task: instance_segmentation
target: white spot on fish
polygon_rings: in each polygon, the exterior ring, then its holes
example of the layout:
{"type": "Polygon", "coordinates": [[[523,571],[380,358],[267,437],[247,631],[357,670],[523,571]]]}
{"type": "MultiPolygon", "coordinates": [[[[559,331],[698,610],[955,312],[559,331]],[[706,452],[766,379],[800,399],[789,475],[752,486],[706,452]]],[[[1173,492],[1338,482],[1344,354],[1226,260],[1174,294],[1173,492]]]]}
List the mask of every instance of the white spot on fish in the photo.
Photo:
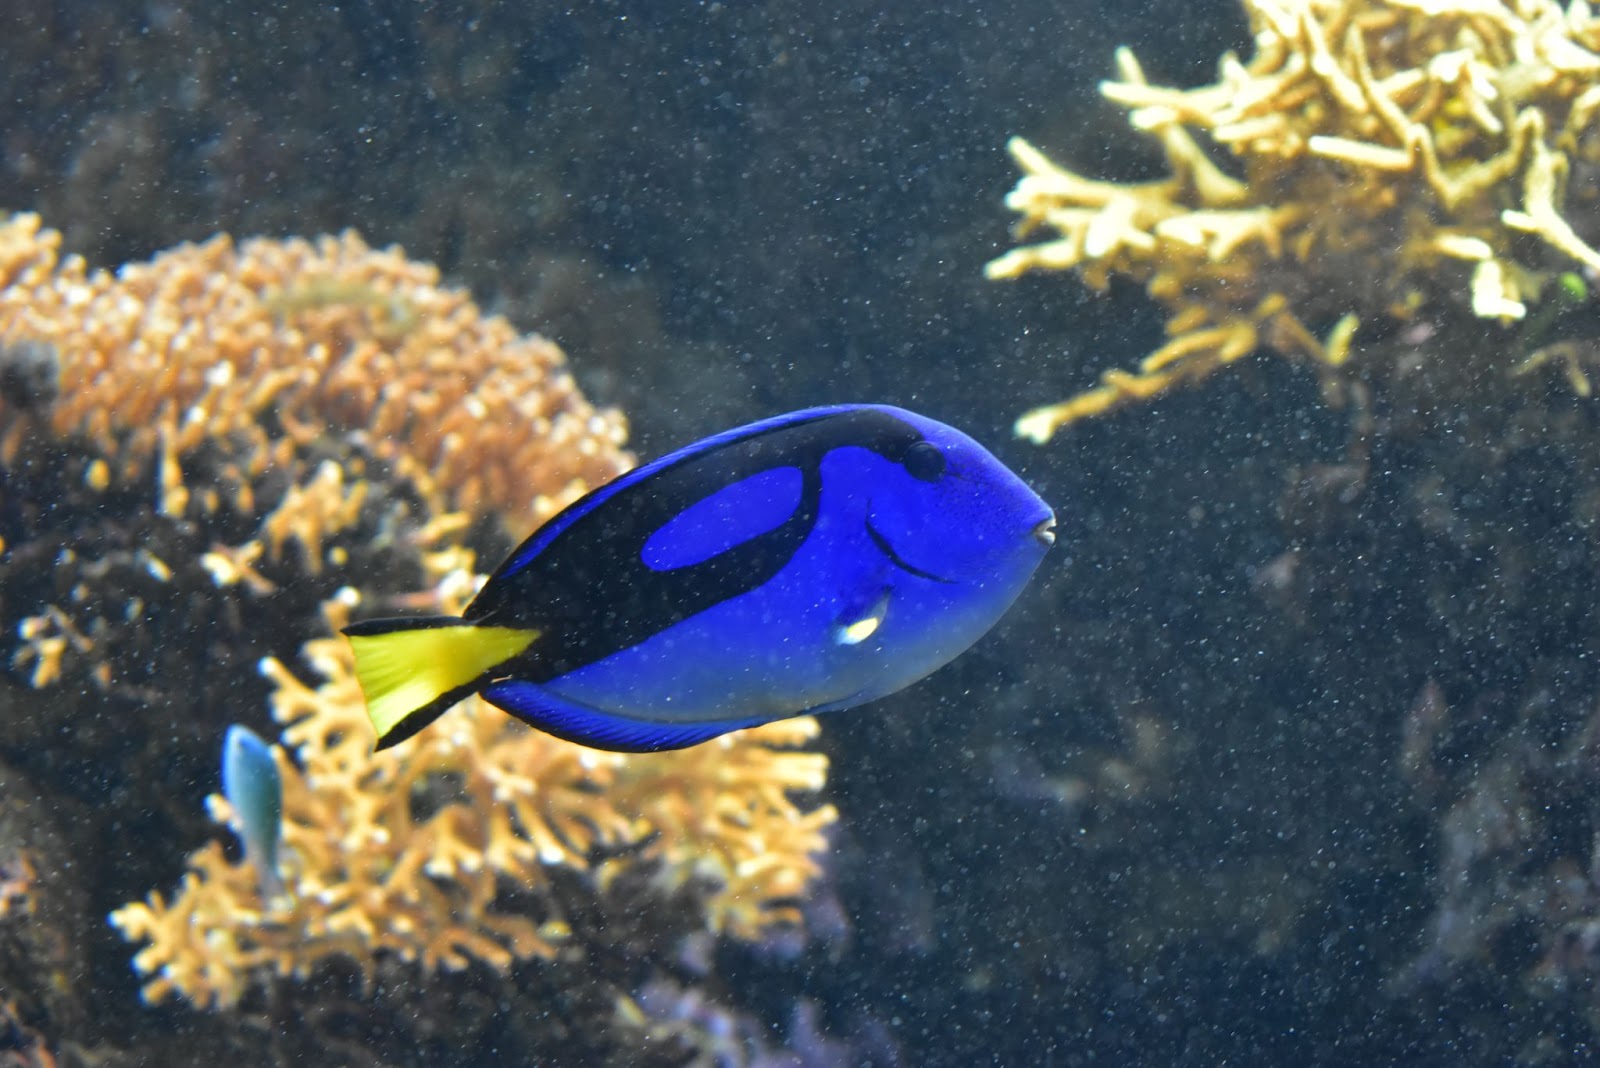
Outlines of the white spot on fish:
{"type": "Polygon", "coordinates": [[[874,602],[868,611],[857,619],[839,622],[835,631],[835,643],[841,645],[856,645],[865,641],[878,631],[885,617],[888,605],[889,596],[886,590],[874,602]]]}

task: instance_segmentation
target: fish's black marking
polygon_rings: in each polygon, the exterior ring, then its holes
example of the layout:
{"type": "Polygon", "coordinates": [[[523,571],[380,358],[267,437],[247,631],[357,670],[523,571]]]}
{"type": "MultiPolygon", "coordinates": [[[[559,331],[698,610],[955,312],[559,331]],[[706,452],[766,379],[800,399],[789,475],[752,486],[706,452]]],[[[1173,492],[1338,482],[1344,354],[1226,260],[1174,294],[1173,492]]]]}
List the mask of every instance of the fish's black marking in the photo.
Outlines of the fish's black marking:
{"type": "MultiPolygon", "coordinates": [[[[557,516],[509,557],[463,613],[468,622],[539,630],[541,638],[526,654],[506,666],[507,673],[534,683],[546,682],[634,646],[711,607],[759,588],[785,567],[814,530],[821,502],[821,466],[829,451],[846,446],[865,447],[896,463],[924,437],[915,427],[882,410],[867,408],[812,413],[803,418],[768,422],[690,448],[665,467],[654,463],[624,476],[557,516]],[[798,467],[803,480],[799,505],[781,525],[691,566],[655,572],[640,559],[647,538],[684,509],[731,484],[777,466],[798,467]]],[[[885,547],[897,564],[922,577],[945,581],[907,565],[885,547]]]]}
{"type": "Polygon", "coordinates": [[[866,529],[873,542],[895,566],[913,575],[932,581],[948,584],[955,584],[953,580],[919,568],[905,560],[875,528],[868,517],[866,524],[866,529]]]}

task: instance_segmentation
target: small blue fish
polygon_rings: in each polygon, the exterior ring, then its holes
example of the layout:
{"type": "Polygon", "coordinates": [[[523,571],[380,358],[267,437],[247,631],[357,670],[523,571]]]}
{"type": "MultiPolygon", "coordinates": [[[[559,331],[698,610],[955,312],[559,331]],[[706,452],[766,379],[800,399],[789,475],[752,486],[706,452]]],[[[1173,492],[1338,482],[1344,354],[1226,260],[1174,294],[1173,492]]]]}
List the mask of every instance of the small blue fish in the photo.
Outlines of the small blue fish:
{"type": "Polygon", "coordinates": [[[649,463],[592,492],[549,521],[504,561],[460,617],[365,621],[345,628],[381,749],[403,741],[473,692],[543,731],[593,748],[637,752],[683,748],[738,729],[792,716],[848,708],[896,692],[953,659],[986,632],[1013,602],[1054,540],[1052,510],[1013,473],[965,433],[905,410],[880,405],[847,405],[794,412],[722,433],[649,463]]]}
{"type": "Polygon", "coordinates": [[[282,823],[282,788],[281,775],[270,746],[250,729],[234,724],[226,733],[222,764],[222,791],[237,820],[236,831],[245,849],[246,858],[256,870],[263,902],[269,904],[286,893],[278,870],[278,856],[282,823]]]}

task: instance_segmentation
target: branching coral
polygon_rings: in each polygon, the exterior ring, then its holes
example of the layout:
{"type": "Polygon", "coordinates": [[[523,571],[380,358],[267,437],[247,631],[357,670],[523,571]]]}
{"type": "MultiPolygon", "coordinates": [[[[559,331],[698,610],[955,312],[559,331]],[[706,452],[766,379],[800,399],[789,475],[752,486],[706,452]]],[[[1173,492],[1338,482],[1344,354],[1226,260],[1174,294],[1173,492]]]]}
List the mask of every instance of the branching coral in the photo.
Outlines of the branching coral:
{"type": "Polygon", "coordinates": [[[438,513],[460,508],[475,516],[498,515],[520,533],[625,467],[621,416],[593,409],[576,389],[558,348],[544,339],[518,335],[505,319],[481,314],[465,292],[440,287],[434,267],[406,260],[398,250],[373,251],[352,233],[313,242],[253,240],[237,247],[226,236],[178,248],[113,273],[88,271],[80,258],[59,256],[60,235],[41,229],[37,216],[16,215],[0,226],[0,344],[50,345],[59,367],[59,397],[40,414],[0,395],[0,462],[14,457],[24,434],[42,418],[56,436],[84,436],[108,459],[97,477],[127,485],[153,474],[162,490],[161,505],[170,515],[234,504],[251,511],[250,479],[327,433],[357,436],[371,454],[417,485],[438,513]],[[226,443],[228,457],[205,487],[192,490],[183,474],[196,452],[226,443]]]}
{"type": "MultiPolygon", "coordinates": [[[[327,957],[345,957],[371,978],[378,957],[390,953],[430,970],[463,968],[474,960],[503,971],[520,959],[555,956],[568,930],[547,892],[554,868],[588,872],[601,893],[620,872],[650,870],[665,892],[701,883],[709,929],[749,938],[798,919],[795,901],[818,871],[815,858],[836,815],[831,805],[802,810],[790,795],[820,790],[826,776],[826,757],[792,750],[816,734],[814,719],[783,720],[680,753],[627,755],[590,750],[533,732],[474,697],[404,747],[375,754],[346,642],[327,637],[308,642],[304,653],[323,681],[312,689],[275,659],[261,665],[275,687],[273,708],[296,759],[276,753],[284,779],[285,901],[262,903],[256,874],[246,862],[230,863],[216,841],[194,854],[179,892],[169,901],[158,893],[118,910],[112,919],[129,939],[149,943],[135,958],[151,1002],[176,994],[208,1007],[230,1007],[262,973],[306,977],[327,957]]],[[[440,604],[451,609],[471,585],[457,569],[443,579],[440,604]]],[[[346,621],[347,600],[328,605],[334,626],[346,621]]],[[[231,816],[224,799],[210,799],[218,818],[231,816]]]]}
{"type": "MultiPolygon", "coordinates": [[[[459,610],[473,588],[470,545],[496,553],[568,502],[628,467],[621,416],[587,404],[553,343],[519,335],[397,251],[373,252],[355,238],[187,245],[116,273],[90,272],[30,215],[0,223],[0,632],[17,636],[0,672],[0,752],[48,771],[63,797],[123,797],[122,840],[193,841],[203,824],[194,786],[213,770],[224,728],[270,698],[283,730],[285,896],[262,903],[255,873],[215,843],[195,853],[179,889],[116,910],[152,1000],[174,997],[226,1008],[274,976],[306,976],[339,959],[371,980],[405,969],[496,969],[555,953],[560,964],[515,972],[507,983],[589,984],[577,999],[610,1007],[638,953],[666,952],[680,927],[750,938],[793,920],[835,811],[792,799],[822,787],[826,758],[797,750],[817,729],[809,719],[776,725],[679,754],[623,757],[562,744],[474,701],[396,751],[376,755],[343,641],[324,637],[302,646],[319,681],[307,685],[282,661],[328,621],[319,609],[332,591],[360,584],[325,610],[343,614],[357,598],[374,612],[459,610]],[[662,941],[646,950],[605,941],[633,926],[662,941]],[[633,923],[642,894],[663,908],[633,923]]],[[[124,850],[90,829],[75,845],[73,876],[118,903],[170,879],[178,858],[124,850]]]]}
{"type": "MultiPolygon", "coordinates": [[[[107,632],[161,608],[145,580],[129,598],[108,597],[115,585],[83,579],[124,561],[182,602],[196,561],[215,586],[258,597],[283,587],[266,572],[323,574],[344,564],[357,543],[366,551],[428,533],[410,528],[493,519],[517,536],[630,464],[620,414],[595,410],[576,389],[559,348],[542,338],[518,335],[504,319],[482,314],[464,292],[440,287],[435,268],[406,260],[398,250],[372,251],[352,234],[312,242],[252,240],[237,248],[227,237],[178,248],[114,272],[90,272],[79,258],[59,255],[60,237],[28,214],[0,222],[0,460],[12,506],[0,518],[20,581],[38,581],[41,566],[52,572],[18,626],[22,644],[10,659],[37,687],[71,679],[75,664],[100,688],[143,675],[137,645],[98,641],[107,632]],[[59,497],[61,486],[23,486],[24,472],[74,473],[73,495],[107,508],[131,506],[171,535],[119,539],[138,550],[118,553],[93,545],[35,554],[23,544],[46,533],[48,513],[26,503],[34,491],[59,497]],[[404,488],[412,503],[368,499],[374,477],[404,488]],[[119,648],[133,659],[113,666],[119,648]]],[[[325,588],[298,602],[311,614],[325,588]]],[[[327,574],[330,589],[348,576],[327,574]]]]}
{"type": "Polygon", "coordinates": [[[1217,83],[1188,91],[1151,86],[1129,49],[1117,53],[1120,78],[1101,85],[1104,96],[1129,110],[1132,126],[1157,138],[1171,172],[1164,180],[1128,184],[1094,180],[1060,167],[1019,137],[1009,147],[1025,174],[1006,202],[1021,215],[1019,237],[1053,228],[1060,237],[1013,250],[986,266],[990,278],[1072,268],[1098,289],[1117,275],[1138,281],[1171,312],[1168,341],[1132,372],[1108,371],[1097,388],[1019,419],[1018,434],[1043,442],[1062,426],[1206,376],[1263,346],[1332,369],[1346,362],[1358,320],[1407,317],[1460,295],[1482,319],[1518,321],[1552,278],[1572,268],[1600,272],[1600,258],[1569,202],[1569,175],[1600,160],[1594,119],[1600,106],[1600,23],[1581,0],[1385,0],[1244,0],[1255,34],[1255,55],[1247,64],[1225,55],[1217,83]],[[1229,151],[1242,177],[1225,174],[1190,131],[1229,151]],[[1321,337],[1307,323],[1333,324],[1321,337]]]}

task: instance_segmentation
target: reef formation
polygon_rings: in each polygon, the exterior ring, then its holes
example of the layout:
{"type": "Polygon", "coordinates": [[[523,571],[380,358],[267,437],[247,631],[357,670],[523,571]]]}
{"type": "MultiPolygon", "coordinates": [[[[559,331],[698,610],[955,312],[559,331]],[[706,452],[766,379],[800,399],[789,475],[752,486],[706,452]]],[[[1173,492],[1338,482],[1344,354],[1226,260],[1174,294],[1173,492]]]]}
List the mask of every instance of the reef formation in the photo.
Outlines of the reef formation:
{"type": "MultiPolygon", "coordinates": [[[[111,918],[130,940],[149,942],[135,960],[151,1002],[176,993],[209,1008],[232,1008],[260,972],[305,979],[329,956],[352,962],[371,983],[380,954],[418,961],[425,971],[463,969],[476,961],[503,972],[519,960],[556,957],[572,932],[550,892],[550,872],[558,867],[589,875],[600,894],[627,869],[642,867],[665,898],[693,884],[701,891],[707,930],[751,941],[802,918],[797,905],[818,865],[835,812],[829,805],[802,810],[791,795],[813,795],[826,784],[826,757],[792,750],[815,738],[817,721],[807,717],[770,724],[677,754],[626,755],[586,749],[527,729],[475,697],[403,748],[375,753],[347,643],[336,637],[308,642],[304,653],[323,680],[310,688],[281,663],[268,658],[261,667],[274,684],[273,707],[291,752],[277,751],[284,787],[287,900],[263,902],[257,874],[245,860],[230,862],[215,840],[192,857],[181,890],[169,901],[159,894],[119,909],[111,918]]],[[[474,583],[466,570],[441,577],[440,610],[458,613],[474,583]]],[[[346,603],[335,599],[328,606],[335,628],[347,621],[346,603]]],[[[219,821],[231,818],[226,800],[213,794],[209,803],[219,821]]]]}
{"type": "MultiPolygon", "coordinates": [[[[1108,371],[1097,388],[1023,416],[1017,433],[1043,442],[1063,427],[1202,379],[1264,348],[1312,369],[1338,415],[1282,385],[1294,376],[1265,370],[1256,379],[1281,387],[1221,403],[1254,408],[1256,445],[1226,441],[1207,397],[1172,401],[1179,416],[1143,444],[1150,453],[1206,449],[1201,465],[1181,460],[1195,524],[1220,543],[1267,516],[1276,534],[1256,539],[1247,590],[1211,598],[1187,589],[1139,612],[1137,598],[1111,617],[1149,618],[1184,604],[1184,639],[1252,665],[1230,682],[1225,667],[1184,689],[1139,681],[1182,757],[1161,780],[1187,806],[1213,813],[1234,839],[1274,839],[1230,858],[1226,890],[1173,893],[1171,918],[1117,944],[1182,945],[1187,923],[1208,939],[1253,932],[1249,956],[1297,975],[1309,964],[1324,989],[1382,991],[1340,1035],[1380,1032],[1474,1034],[1480,1060],[1581,1064],[1600,1022],[1600,825],[1593,802],[1600,785],[1600,675],[1594,667],[1600,630],[1600,483],[1592,459],[1600,434],[1591,378],[1600,335],[1593,296],[1600,274],[1596,109],[1600,107],[1600,24],[1587,4],[1516,0],[1245,0],[1256,48],[1248,63],[1225,55],[1217,83],[1188,91],[1150,86],[1129,50],[1102,91],[1158,142],[1171,174],[1149,182],[1099,182],[1060,167],[1024,141],[1011,145],[1026,174],[1011,197],[1024,235],[1053,229],[1060,237],[1014,250],[988,265],[992,277],[1070,268],[1099,289],[1122,277],[1141,283],[1166,311],[1168,340],[1132,372],[1108,371]],[[1286,486],[1222,486],[1254,464],[1277,464],[1286,486]],[[1250,497],[1256,516],[1223,520],[1235,495],[1250,497]],[[1211,782],[1235,754],[1247,754],[1223,787],[1211,782]],[[1272,889],[1253,892],[1249,871],[1259,864],[1272,889]],[[1201,924],[1191,916],[1232,901],[1201,924]]],[[[1181,558],[1168,525],[1151,548],[1181,558]]],[[[1161,495],[1161,476],[1150,474],[1141,497],[1161,495]]],[[[1172,865],[1148,861],[1152,886],[1172,865]]]]}
{"type": "MultiPolygon", "coordinates": [[[[471,1057],[486,1047],[617,1057],[649,1037],[618,1018],[635,990],[685,937],[708,934],[748,940],[793,927],[836,812],[812,800],[826,779],[826,757],[796,750],[815,736],[815,722],[801,719],[682,754],[627,756],[593,752],[543,736],[473,703],[401,749],[375,756],[344,646],[327,629],[350,613],[459,608],[477,583],[473,565],[631,464],[622,417],[585,401],[554,343],[518,332],[397,250],[371,250],[358,237],[189,244],[113,272],[91,271],[31,214],[0,222],[0,624],[15,637],[0,692],[3,797],[57,813],[62,830],[31,833],[1,859],[0,962],[11,1028],[65,1063],[115,1062],[123,1049],[178,1062],[234,1048],[251,1012],[298,1020],[250,1056],[273,1064],[337,1044],[349,1064],[471,1057]],[[286,898],[262,902],[256,873],[208,830],[204,804],[229,722],[266,720],[269,705],[282,730],[276,757],[284,777],[286,898]],[[127,949],[85,916],[85,901],[143,947],[134,958],[150,1003],[175,995],[216,1012],[175,1030],[129,1009],[127,949]],[[570,1017],[504,1017],[480,1007],[531,993],[567,1004],[570,1017]],[[144,890],[173,882],[182,858],[149,843],[201,842],[175,895],[144,890]],[[426,996],[448,1007],[449,1035],[417,1002],[426,996]]],[[[669,1062],[684,1055],[677,1038],[652,1051],[669,1062]]]]}
{"type": "MultiPolygon", "coordinates": [[[[1059,236],[1007,252],[985,268],[992,279],[1073,268],[1097,290],[1119,277],[1139,282],[1168,312],[1169,339],[1132,371],[1108,370],[1097,387],[1019,418],[1016,433],[1041,443],[1075,420],[1113,410],[1207,376],[1263,348],[1308,363],[1328,380],[1393,373],[1363,361],[1356,331],[1427,322],[1466,306],[1475,317],[1502,325],[1548,326],[1536,309],[1561,305],[1560,282],[1576,272],[1600,273],[1589,175],[1600,159],[1595,119],[1600,103],[1600,21],[1578,0],[1277,0],[1244,0],[1255,41],[1249,62],[1225,55],[1215,83],[1188,90],[1151,85],[1130,49],[1117,51],[1118,78],[1101,85],[1104,97],[1127,110],[1133,129],[1156,140],[1170,173],[1154,181],[1124,183],[1094,179],[1060,166],[1020,137],[1009,148],[1025,174],[1006,201],[1019,214],[1018,237],[1053,229],[1059,236]]],[[[1565,351],[1547,352],[1532,328],[1490,372],[1494,381],[1554,359],[1586,393],[1588,377],[1565,351]]],[[[1463,381],[1480,368],[1455,369],[1463,381]]]]}

